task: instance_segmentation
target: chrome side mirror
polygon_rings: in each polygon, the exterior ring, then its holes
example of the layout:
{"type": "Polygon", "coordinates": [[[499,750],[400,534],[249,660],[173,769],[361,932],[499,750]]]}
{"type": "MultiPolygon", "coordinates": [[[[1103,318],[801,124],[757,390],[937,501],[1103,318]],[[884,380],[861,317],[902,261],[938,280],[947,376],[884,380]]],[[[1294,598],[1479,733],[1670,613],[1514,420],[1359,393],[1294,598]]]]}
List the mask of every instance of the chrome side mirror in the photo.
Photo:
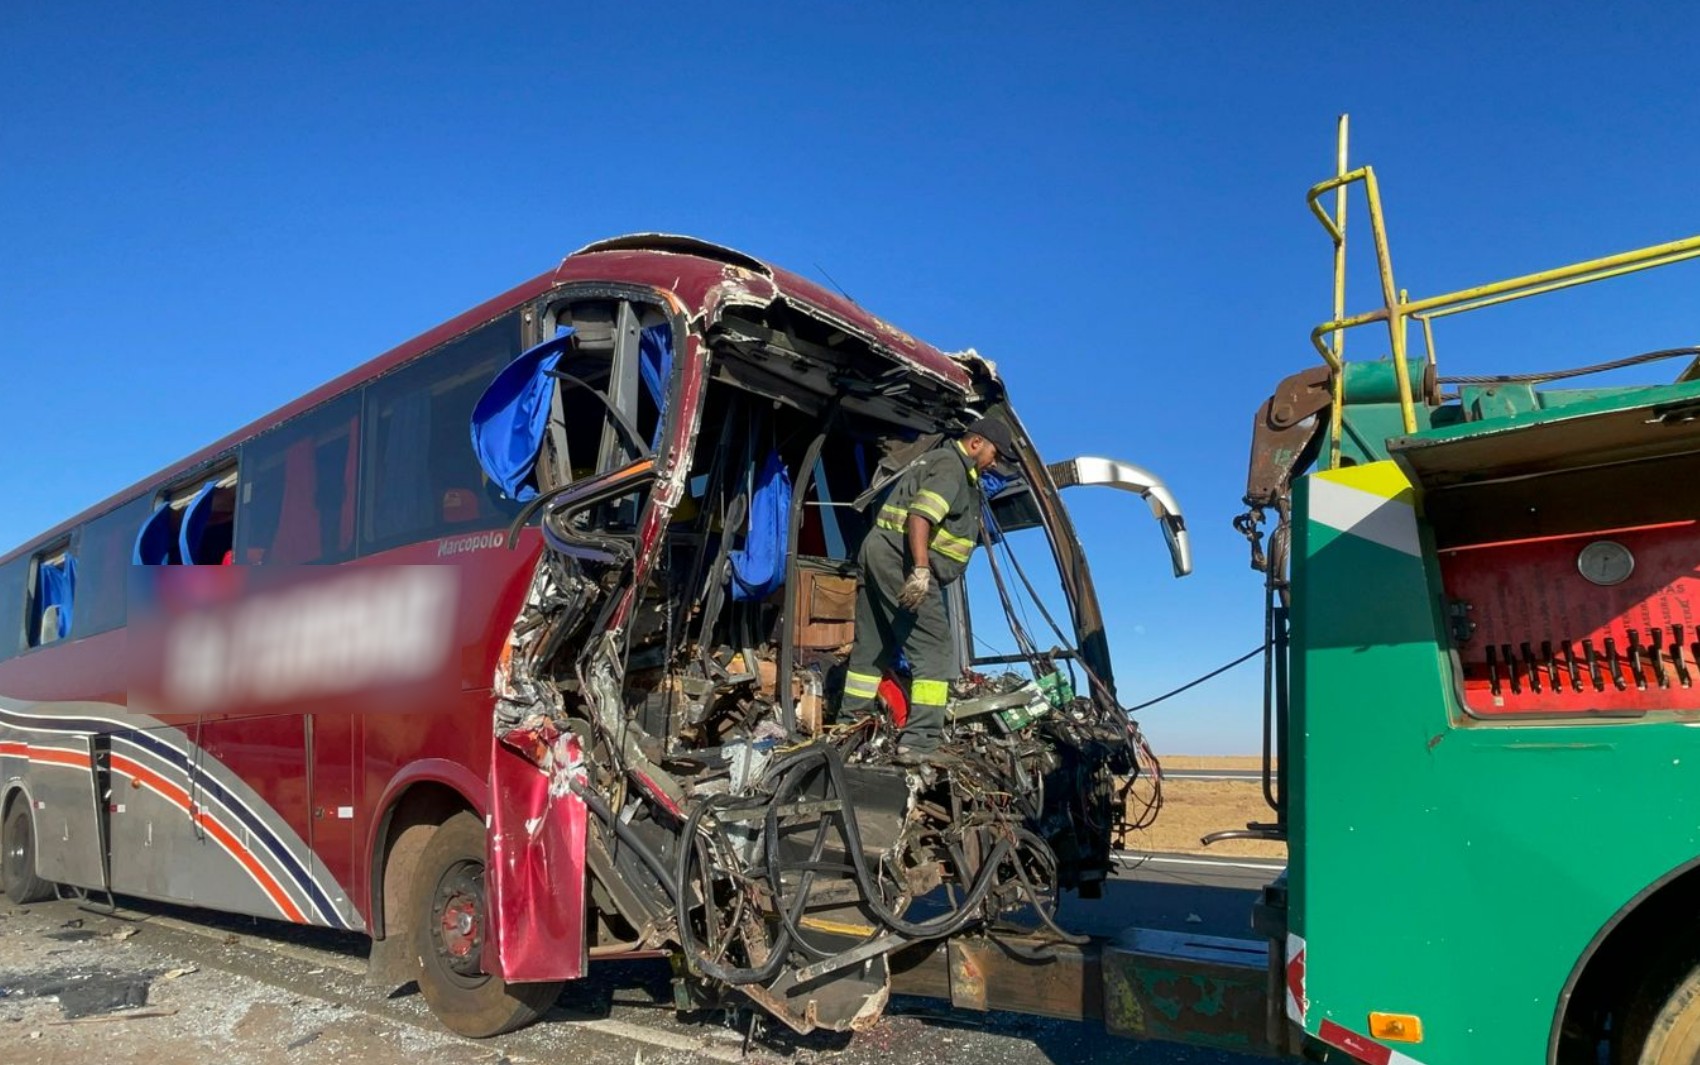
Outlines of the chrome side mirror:
{"type": "Polygon", "coordinates": [[[1146,469],[1131,463],[1096,457],[1078,457],[1049,465],[1048,471],[1059,488],[1081,485],[1101,485],[1131,492],[1145,499],[1158,522],[1168,546],[1175,576],[1183,577],[1192,571],[1190,541],[1182,512],[1176,499],[1161,479],[1146,469]]]}

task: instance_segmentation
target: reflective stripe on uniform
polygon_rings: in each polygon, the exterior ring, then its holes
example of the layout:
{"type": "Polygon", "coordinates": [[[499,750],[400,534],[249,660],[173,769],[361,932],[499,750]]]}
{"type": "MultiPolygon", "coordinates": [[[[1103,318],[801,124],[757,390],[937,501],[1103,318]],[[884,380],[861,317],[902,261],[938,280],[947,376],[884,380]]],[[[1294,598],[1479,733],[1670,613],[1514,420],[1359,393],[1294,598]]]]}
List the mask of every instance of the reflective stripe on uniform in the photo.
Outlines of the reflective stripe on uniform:
{"type": "Polygon", "coordinates": [[[968,455],[965,447],[960,439],[954,442],[957,450],[963,457],[968,478],[971,483],[978,483],[980,470],[972,457],[968,455]]]}
{"type": "Polygon", "coordinates": [[[906,529],[907,512],[899,507],[888,503],[882,505],[875,523],[877,527],[902,534],[906,529]]]}
{"type": "Polygon", "coordinates": [[[871,699],[877,697],[881,677],[853,672],[847,672],[843,691],[846,696],[871,699]]]}
{"type": "Polygon", "coordinates": [[[918,490],[909,507],[909,512],[919,514],[935,523],[942,522],[949,512],[949,502],[942,495],[927,489],[918,490]]]}
{"type": "Polygon", "coordinates": [[[935,533],[929,546],[947,558],[965,563],[969,560],[975,545],[974,541],[959,537],[939,528],[935,533]]]}
{"type": "Polygon", "coordinates": [[[944,707],[949,700],[949,682],[938,680],[928,680],[914,679],[911,685],[911,695],[913,703],[919,706],[929,706],[944,707]]]}

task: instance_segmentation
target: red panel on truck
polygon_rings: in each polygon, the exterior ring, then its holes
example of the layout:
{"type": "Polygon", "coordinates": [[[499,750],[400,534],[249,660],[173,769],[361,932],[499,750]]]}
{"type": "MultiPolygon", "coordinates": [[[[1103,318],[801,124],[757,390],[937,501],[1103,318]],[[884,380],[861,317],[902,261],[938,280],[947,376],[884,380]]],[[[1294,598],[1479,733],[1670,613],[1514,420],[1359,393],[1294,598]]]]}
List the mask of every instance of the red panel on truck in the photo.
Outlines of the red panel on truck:
{"type": "Polygon", "coordinates": [[[1470,713],[1483,715],[1598,713],[1635,714],[1657,711],[1700,711],[1700,521],[1687,521],[1530,540],[1477,545],[1440,551],[1440,568],[1464,676],[1464,702],[1470,713]]]}

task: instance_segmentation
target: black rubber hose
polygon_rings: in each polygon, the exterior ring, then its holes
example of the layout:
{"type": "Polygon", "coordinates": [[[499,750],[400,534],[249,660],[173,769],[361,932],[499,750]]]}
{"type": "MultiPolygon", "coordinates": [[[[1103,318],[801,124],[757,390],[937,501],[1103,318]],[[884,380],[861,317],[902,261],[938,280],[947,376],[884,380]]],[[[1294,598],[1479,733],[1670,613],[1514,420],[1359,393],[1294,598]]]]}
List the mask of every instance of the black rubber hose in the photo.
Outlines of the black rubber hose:
{"type": "MultiPolygon", "coordinates": [[[[1026,877],[1013,846],[1002,839],[991,850],[957,911],[925,922],[905,921],[886,906],[865,861],[862,842],[849,797],[842,760],[831,747],[815,746],[780,761],[768,770],[768,779],[780,774],[779,786],[768,801],[764,844],[770,849],[769,875],[783,923],[764,965],[754,968],[721,965],[706,958],[691,930],[687,888],[695,849],[690,843],[705,817],[714,810],[734,803],[720,795],[697,806],[688,817],[681,836],[680,855],[670,875],[661,859],[607,807],[600,797],[582,780],[570,785],[591,811],[635,851],[674,901],[682,949],[705,976],[732,985],[768,982],[780,972],[794,942],[814,956],[827,957],[795,933],[796,920],[807,900],[807,888],[817,865],[823,870],[839,866],[818,861],[827,834],[824,820],[809,861],[804,864],[804,889],[788,908],[777,892],[785,865],[776,861],[778,810],[809,763],[824,763],[834,792],[843,804],[841,818],[852,871],[870,910],[890,931],[914,939],[944,938],[966,927],[993,885],[999,865],[1005,856],[1015,855],[1017,874],[1049,927],[1072,943],[1076,938],[1056,927],[1037,903],[1037,891],[1026,877]]],[[[704,906],[713,906],[711,891],[705,892],[704,906]]],[[[759,804],[746,800],[735,805],[750,807],[759,804]]],[[[1015,829],[1036,841],[1025,829],[1015,829]]]]}
{"type": "Polygon", "coordinates": [[[506,538],[506,547],[510,550],[516,549],[520,532],[536,513],[555,498],[576,485],[573,481],[537,495],[522,508],[510,524],[506,538]]]}
{"type": "MultiPolygon", "coordinates": [[[[687,819],[681,838],[686,841],[682,846],[673,884],[681,948],[701,972],[710,978],[732,985],[768,982],[776,976],[787,959],[790,946],[790,933],[782,928],[773,944],[767,961],[758,968],[727,966],[709,960],[696,942],[690,927],[686,888],[694,848],[689,845],[706,814],[726,802],[727,796],[716,796],[698,805],[687,819]]],[[[713,906],[712,892],[705,892],[704,906],[713,906]]]]}
{"type": "MultiPolygon", "coordinates": [[[[707,904],[713,897],[713,881],[705,882],[703,914],[706,948],[716,951],[712,959],[717,963],[724,956],[730,944],[735,922],[721,925],[719,907],[707,904]]],[[[696,861],[704,870],[713,868],[711,854],[712,843],[702,835],[685,843],[696,850],[696,861]]],[[[738,897],[742,898],[742,892],[737,892],[738,897]]]]}
{"type": "MultiPolygon", "coordinates": [[[[795,944],[806,953],[817,960],[824,960],[836,955],[816,947],[803,936],[800,924],[802,912],[806,907],[815,872],[813,867],[834,864],[821,862],[828,831],[828,823],[823,812],[809,858],[804,862],[787,866],[779,860],[778,812],[808,768],[803,764],[789,769],[776,788],[767,809],[764,825],[763,845],[768,857],[768,875],[775,902],[775,908],[795,944]],[[783,896],[783,875],[787,868],[802,871],[795,899],[788,906],[783,896]]],[[[855,945],[860,946],[877,937],[879,933],[875,931],[855,945]]],[[[855,874],[855,868],[852,864],[844,870],[855,874]]],[[[858,878],[858,889],[867,892],[858,878]]]]}
{"type": "Polygon", "coordinates": [[[584,781],[575,779],[568,786],[586,804],[587,808],[608,826],[620,840],[632,848],[642,862],[657,878],[663,889],[677,907],[680,897],[671,881],[664,862],[644,843],[642,839],[617,817],[595,792],[584,781]]]}
{"type": "Polygon", "coordinates": [[[914,939],[932,939],[952,935],[974,919],[973,911],[990,891],[998,864],[1011,848],[1009,842],[1000,840],[988,856],[980,874],[964,897],[962,907],[955,912],[924,922],[906,921],[891,911],[884,903],[866,866],[859,830],[850,805],[842,760],[832,747],[816,745],[780,763],[787,769],[804,761],[819,760],[825,764],[835,793],[844,805],[843,825],[850,858],[856,868],[857,881],[870,908],[878,919],[890,930],[914,939]]]}
{"type": "MultiPolygon", "coordinates": [[[[1028,897],[1043,924],[1062,942],[1082,947],[1092,941],[1090,936],[1069,933],[1058,925],[1041,900],[1037,887],[1032,883],[1021,863],[1019,848],[1014,855],[1013,863],[1019,884],[1028,897]]],[[[1048,845],[1039,837],[1027,829],[1017,826],[1014,831],[1018,840],[1036,848],[1044,848],[1039,853],[1050,850],[1048,845]]]]}

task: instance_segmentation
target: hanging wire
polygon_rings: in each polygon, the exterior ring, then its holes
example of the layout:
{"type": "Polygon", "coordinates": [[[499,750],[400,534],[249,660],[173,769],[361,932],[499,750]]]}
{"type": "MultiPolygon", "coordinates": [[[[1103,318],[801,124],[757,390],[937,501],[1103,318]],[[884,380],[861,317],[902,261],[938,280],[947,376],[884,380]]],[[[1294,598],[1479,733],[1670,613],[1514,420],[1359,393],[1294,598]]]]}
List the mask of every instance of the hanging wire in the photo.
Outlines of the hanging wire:
{"type": "Polygon", "coordinates": [[[1129,714],[1154,706],[1210,680],[1264,653],[1270,644],[1266,642],[1230,662],[1155,698],[1128,708],[1129,714]]]}

